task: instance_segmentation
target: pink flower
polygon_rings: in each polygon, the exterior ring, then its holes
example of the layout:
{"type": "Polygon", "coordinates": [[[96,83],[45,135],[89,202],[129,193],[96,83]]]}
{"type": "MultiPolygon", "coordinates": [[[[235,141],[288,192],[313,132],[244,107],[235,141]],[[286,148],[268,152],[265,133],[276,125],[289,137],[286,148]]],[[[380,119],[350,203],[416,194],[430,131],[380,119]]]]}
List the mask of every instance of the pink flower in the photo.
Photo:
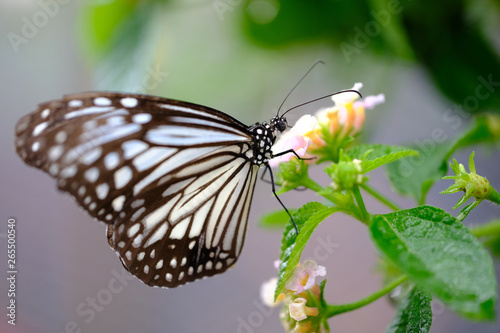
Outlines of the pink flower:
{"type": "MultiPolygon", "coordinates": [[[[352,92],[347,92],[338,95],[332,96],[332,101],[334,102],[334,106],[329,108],[323,109],[317,112],[316,115],[321,126],[326,127],[332,136],[340,135],[342,137],[349,135],[353,135],[357,133],[361,130],[365,120],[365,109],[372,109],[377,105],[384,102],[385,98],[383,94],[381,94],[374,96],[368,96],[360,101],[356,101],[360,96],[352,92]]],[[[363,87],[362,83],[357,83],[350,89],[355,90],[359,90],[363,87]]]]}
{"type": "Polygon", "coordinates": [[[322,277],[326,275],[326,268],[323,266],[317,265],[317,263],[312,260],[306,260],[302,265],[298,265],[295,269],[293,275],[287,283],[286,288],[292,291],[295,291],[295,296],[305,291],[311,289],[315,285],[315,281],[316,277],[322,277]]]}
{"type": "MultiPolygon", "coordinates": [[[[304,157],[309,146],[313,142],[311,138],[307,136],[307,133],[313,132],[318,126],[316,118],[310,115],[303,115],[289,131],[282,134],[278,141],[272,146],[273,153],[275,154],[292,149],[296,152],[299,157],[304,157]]],[[[271,167],[276,168],[280,163],[287,162],[295,156],[292,152],[284,155],[271,159],[269,163],[271,167]]]]}

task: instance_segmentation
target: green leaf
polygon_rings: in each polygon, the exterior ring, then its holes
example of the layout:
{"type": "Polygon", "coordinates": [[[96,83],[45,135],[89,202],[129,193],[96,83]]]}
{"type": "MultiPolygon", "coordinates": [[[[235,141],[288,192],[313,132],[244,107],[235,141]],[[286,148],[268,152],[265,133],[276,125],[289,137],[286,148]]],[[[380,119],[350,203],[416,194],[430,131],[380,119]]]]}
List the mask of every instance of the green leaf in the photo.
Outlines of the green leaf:
{"type": "Polygon", "coordinates": [[[112,0],[110,1],[87,1],[82,4],[79,16],[80,34],[80,38],[88,55],[94,58],[102,57],[105,53],[109,52],[113,38],[120,26],[133,12],[137,6],[137,1],[126,1],[112,0]]]}
{"type": "Polygon", "coordinates": [[[413,288],[404,299],[400,305],[393,321],[386,331],[386,333],[427,333],[429,330],[432,322],[431,295],[424,291],[414,288],[413,288]]]}
{"type": "Polygon", "coordinates": [[[413,197],[418,204],[424,204],[428,191],[436,181],[440,180],[446,173],[448,169],[447,162],[456,149],[474,144],[495,141],[496,137],[489,125],[487,117],[479,117],[469,130],[468,130],[459,138],[452,141],[442,142],[442,138],[438,136],[417,142],[412,148],[420,155],[404,158],[386,166],[390,181],[392,185],[400,194],[413,197]]]}
{"type": "MultiPolygon", "coordinates": [[[[289,216],[285,210],[281,209],[264,215],[261,217],[259,225],[263,227],[272,228],[279,228],[283,227],[290,221],[290,217],[289,216]]],[[[292,215],[296,210],[297,209],[295,209],[288,209],[292,215]]]]}
{"type": "Polygon", "coordinates": [[[116,1],[106,5],[98,5],[90,4],[82,20],[82,41],[88,52],[95,62],[94,80],[95,88],[102,90],[112,90],[145,93],[151,92],[165,80],[167,73],[163,72],[156,61],[159,51],[163,44],[162,39],[161,15],[163,11],[162,1],[151,1],[133,1],[127,6],[121,5],[116,1]],[[91,40],[88,35],[92,36],[92,31],[103,36],[97,40],[91,40]],[[112,25],[107,20],[107,13],[116,11],[112,16],[112,25]],[[102,32],[92,30],[96,29],[102,32]]]}
{"type": "Polygon", "coordinates": [[[499,139],[495,135],[490,122],[499,121],[492,116],[480,116],[482,117],[477,117],[475,122],[470,130],[465,133],[457,142],[455,145],[456,148],[460,148],[483,143],[494,142],[499,139]]]}
{"type": "Polygon", "coordinates": [[[495,304],[497,296],[497,285],[491,257],[474,235],[452,216],[439,208],[428,206],[423,206],[384,215],[374,215],[371,229],[372,238],[379,249],[404,273],[421,288],[428,290],[434,295],[442,300],[448,307],[467,318],[476,320],[493,319],[495,315],[495,304]]]}
{"type": "Polygon", "coordinates": [[[327,279],[326,279],[322,281],[319,286],[320,288],[320,293],[319,298],[322,308],[327,308],[328,305],[325,299],[324,298],[324,289],[326,285],[327,279]]]}
{"type": "MultiPolygon", "coordinates": [[[[454,109],[458,108],[460,111],[453,110],[451,114],[448,109],[445,117],[467,117],[467,113],[472,114],[483,112],[500,112],[500,96],[498,92],[500,73],[500,59],[497,52],[480,27],[479,24],[487,13],[473,18],[468,10],[468,2],[463,0],[445,0],[441,1],[425,0],[407,2],[402,8],[402,20],[405,24],[409,44],[412,46],[415,56],[427,70],[437,86],[443,94],[456,103],[454,109]]],[[[485,10],[496,11],[495,7],[490,5],[485,10]]]]}
{"type": "Polygon", "coordinates": [[[442,143],[437,143],[429,139],[429,142],[423,141],[416,146],[412,147],[419,155],[398,160],[393,163],[386,166],[390,181],[393,186],[400,194],[413,197],[418,204],[424,204],[427,193],[431,187],[436,181],[441,179],[447,173],[447,161],[454,150],[454,145],[448,142],[442,143]]]}
{"type": "Polygon", "coordinates": [[[405,157],[418,155],[418,152],[407,147],[378,144],[364,144],[353,147],[344,153],[352,159],[356,158],[362,160],[363,173],[366,173],[379,167],[405,157]]]}
{"type": "Polygon", "coordinates": [[[484,243],[484,244],[491,252],[495,257],[500,258],[500,235],[489,238],[484,243]]]}
{"type": "Polygon", "coordinates": [[[279,274],[278,272],[278,284],[275,293],[275,298],[281,293],[288,280],[292,275],[294,269],[299,262],[301,254],[314,230],[322,221],[335,212],[339,211],[339,207],[329,207],[317,202],[310,202],[297,210],[293,215],[299,233],[297,234],[292,221],[288,223],[285,229],[281,248],[279,274]]]}

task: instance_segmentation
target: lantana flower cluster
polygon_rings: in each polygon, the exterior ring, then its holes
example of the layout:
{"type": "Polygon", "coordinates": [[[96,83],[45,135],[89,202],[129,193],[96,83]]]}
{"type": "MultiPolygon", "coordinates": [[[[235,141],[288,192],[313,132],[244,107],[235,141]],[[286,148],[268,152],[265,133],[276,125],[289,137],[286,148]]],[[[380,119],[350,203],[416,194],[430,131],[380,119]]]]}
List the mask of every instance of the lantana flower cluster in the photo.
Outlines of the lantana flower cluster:
{"type": "MultiPolygon", "coordinates": [[[[362,100],[358,100],[359,95],[353,92],[349,91],[344,93],[332,96],[334,106],[320,110],[313,115],[303,115],[290,130],[284,133],[274,145],[273,152],[278,153],[292,148],[296,152],[298,156],[305,158],[318,157],[317,161],[330,160],[334,162],[338,162],[338,152],[341,148],[345,148],[362,129],[365,119],[365,110],[374,108],[377,105],[384,102],[385,98],[383,94],[372,96],[367,96],[362,100]]],[[[289,161],[295,155],[291,153],[273,159],[269,162],[271,167],[276,167],[281,163],[289,161]]],[[[352,89],[359,91],[362,87],[362,83],[356,83],[352,89]]]]}
{"type": "Polygon", "coordinates": [[[321,288],[316,282],[316,278],[326,276],[326,268],[318,264],[312,260],[306,260],[305,262],[296,266],[292,276],[285,285],[284,292],[279,295],[275,302],[274,293],[278,282],[277,278],[273,278],[263,284],[261,290],[261,296],[263,303],[271,307],[275,307],[283,303],[283,307],[280,316],[281,320],[286,332],[302,333],[311,332],[326,332],[324,325],[326,318],[323,318],[324,310],[321,304],[321,288]]]}

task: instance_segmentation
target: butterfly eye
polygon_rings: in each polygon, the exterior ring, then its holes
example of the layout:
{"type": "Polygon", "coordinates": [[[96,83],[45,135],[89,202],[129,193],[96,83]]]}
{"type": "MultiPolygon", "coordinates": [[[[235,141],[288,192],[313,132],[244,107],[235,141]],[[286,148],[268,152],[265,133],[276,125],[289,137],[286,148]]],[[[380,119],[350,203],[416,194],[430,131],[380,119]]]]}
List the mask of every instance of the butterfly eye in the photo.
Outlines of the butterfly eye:
{"type": "Polygon", "coordinates": [[[282,132],[286,130],[288,126],[287,122],[285,118],[281,117],[277,122],[275,126],[276,129],[280,132],[282,132]]]}

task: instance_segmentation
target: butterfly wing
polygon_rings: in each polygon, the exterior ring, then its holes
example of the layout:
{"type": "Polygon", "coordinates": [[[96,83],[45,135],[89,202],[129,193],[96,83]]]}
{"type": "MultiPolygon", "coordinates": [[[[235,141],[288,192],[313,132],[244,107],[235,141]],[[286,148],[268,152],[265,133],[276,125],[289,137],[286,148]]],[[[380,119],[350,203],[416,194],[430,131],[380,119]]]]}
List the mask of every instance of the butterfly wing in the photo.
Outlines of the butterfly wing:
{"type": "Polygon", "coordinates": [[[251,164],[252,137],[246,126],[235,119],[221,112],[199,105],[149,96],[98,92],[70,95],[58,100],[40,105],[37,111],[21,119],[16,128],[16,150],[27,164],[41,169],[57,179],[59,188],[70,193],[89,214],[109,225],[110,242],[128,269],[141,280],[151,285],[173,287],[195,279],[223,272],[235,262],[241,250],[258,166],[251,164]]]}

